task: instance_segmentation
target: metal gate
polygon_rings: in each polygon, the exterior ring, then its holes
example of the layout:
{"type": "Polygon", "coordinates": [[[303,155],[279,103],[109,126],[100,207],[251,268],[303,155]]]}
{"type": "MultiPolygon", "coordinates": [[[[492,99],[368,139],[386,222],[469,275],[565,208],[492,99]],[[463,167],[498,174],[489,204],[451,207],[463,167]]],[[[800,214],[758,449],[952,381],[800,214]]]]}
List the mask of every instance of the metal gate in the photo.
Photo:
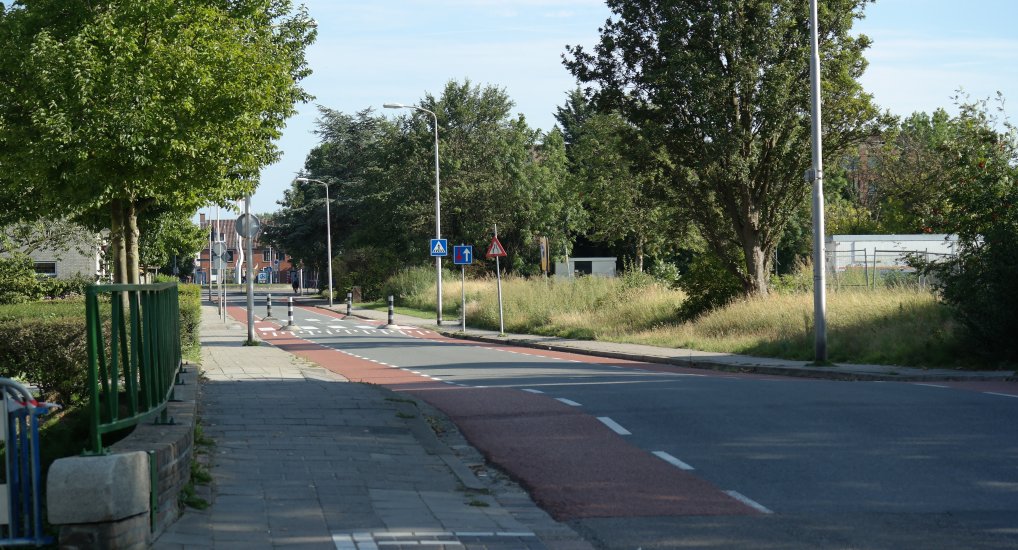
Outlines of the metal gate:
{"type": "Polygon", "coordinates": [[[0,546],[27,545],[41,545],[51,543],[52,539],[43,534],[41,471],[39,453],[39,419],[58,405],[38,402],[27,388],[14,380],[0,377],[0,435],[4,453],[4,478],[0,484],[0,546]]]}

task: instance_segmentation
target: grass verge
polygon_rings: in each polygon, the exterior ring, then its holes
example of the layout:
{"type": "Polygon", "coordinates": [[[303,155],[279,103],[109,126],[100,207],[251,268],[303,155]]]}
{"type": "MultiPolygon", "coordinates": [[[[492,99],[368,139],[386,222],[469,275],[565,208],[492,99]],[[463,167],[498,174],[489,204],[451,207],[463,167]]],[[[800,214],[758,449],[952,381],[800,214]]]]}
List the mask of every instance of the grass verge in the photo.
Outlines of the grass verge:
{"type": "MultiPolygon", "coordinates": [[[[506,331],[581,339],[590,339],[810,361],[814,355],[813,300],[811,292],[775,292],[766,297],[741,300],[687,322],[679,321],[677,311],[685,298],[683,293],[658,284],[639,274],[615,278],[584,277],[576,280],[503,278],[503,312],[506,331]]],[[[927,290],[904,286],[871,289],[847,287],[828,291],[828,351],[831,362],[929,367],[980,368],[994,367],[967,354],[960,330],[949,309],[927,290]]],[[[481,279],[466,282],[468,325],[496,330],[499,326],[495,279],[481,279]]],[[[402,313],[428,318],[434,313],[420,308],[430,298],[434,304],[434,285],[417,293],[411,300],[417,307],[396,309],[402,313]]],[[[442,299],[459,306],[459,287],[442,299]]]]}

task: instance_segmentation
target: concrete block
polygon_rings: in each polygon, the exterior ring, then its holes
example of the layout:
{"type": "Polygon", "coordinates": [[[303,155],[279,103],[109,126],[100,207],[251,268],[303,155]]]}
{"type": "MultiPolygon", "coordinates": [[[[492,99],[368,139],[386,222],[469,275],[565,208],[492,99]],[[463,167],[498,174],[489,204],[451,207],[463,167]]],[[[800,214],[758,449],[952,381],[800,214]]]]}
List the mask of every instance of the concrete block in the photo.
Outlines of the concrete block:
{"type": "Polygon", "coordinates": [[[95,523],[115,521],[147,512],[149,507],[150,483],[149,457],[144,451],[108,455],[69,457],[55,461],[49,471],[47,483],[47,505],[49,522],[57,525],[95,523]]]}

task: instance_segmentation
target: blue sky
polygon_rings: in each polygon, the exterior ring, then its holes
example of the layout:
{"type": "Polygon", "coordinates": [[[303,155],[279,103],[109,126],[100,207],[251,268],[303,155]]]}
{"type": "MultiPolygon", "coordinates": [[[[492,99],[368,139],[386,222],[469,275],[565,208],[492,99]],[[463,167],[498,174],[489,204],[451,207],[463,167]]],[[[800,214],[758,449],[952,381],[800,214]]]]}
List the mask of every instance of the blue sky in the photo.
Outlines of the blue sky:
{"type": "MultiPolygon", "coordinates": [[[[504,88],[531,125],[546,130],[554,124],[553,112],[576,82],[560,63],[565,44],[594,45],[599,28],[610,14],[602,0],[381,0],[373,2],[341,0],[305,0],[310,13],[318,21],[319,37],[308,53],[314,73],[303,85],[317,98],[290,120],[279,145],[284,154],[281,161],[264,169],[252,204],[255,212],[272,212],[318,139],[312,134],[319,104],[351,114],[370,106],[393,116],[399,112],[380,109],[384,102],[416,103],[426,92],[438,93],[449,79],[469,79],[476,84],[492,84],[504,88]]],[[[1000,90],[1011,101],[1006,110],[1014,121],[1018,115],[1018,0],[879,0],[866,8],[867,17],[855,26],[875,42],[866,55],[871,64],[861,82],[881,107],[899,115],[945,107],[950,111],[955,90],[961,87],[974,98],[990,97],[1000,90]]]]}

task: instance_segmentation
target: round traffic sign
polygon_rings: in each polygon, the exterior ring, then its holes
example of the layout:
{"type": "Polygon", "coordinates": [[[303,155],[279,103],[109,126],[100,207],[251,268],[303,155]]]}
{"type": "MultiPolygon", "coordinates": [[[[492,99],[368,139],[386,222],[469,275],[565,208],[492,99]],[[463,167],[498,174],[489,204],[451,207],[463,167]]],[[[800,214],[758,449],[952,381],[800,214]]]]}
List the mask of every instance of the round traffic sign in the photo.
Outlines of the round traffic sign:
{"type": "Polygon", "coordinates": [[[224,256],[227,250],[225,242],[214,242],[212,248],[213,254],[216,256],[224,256]]]}
{"type": "Polygon", "coordinates": [[[260,222],[257,216],[253,214],[245,214],[240,215],[236,220],[236,228],[239,235],[245,238],[252,238],[256,236],[260,229],[260,222]]]}

